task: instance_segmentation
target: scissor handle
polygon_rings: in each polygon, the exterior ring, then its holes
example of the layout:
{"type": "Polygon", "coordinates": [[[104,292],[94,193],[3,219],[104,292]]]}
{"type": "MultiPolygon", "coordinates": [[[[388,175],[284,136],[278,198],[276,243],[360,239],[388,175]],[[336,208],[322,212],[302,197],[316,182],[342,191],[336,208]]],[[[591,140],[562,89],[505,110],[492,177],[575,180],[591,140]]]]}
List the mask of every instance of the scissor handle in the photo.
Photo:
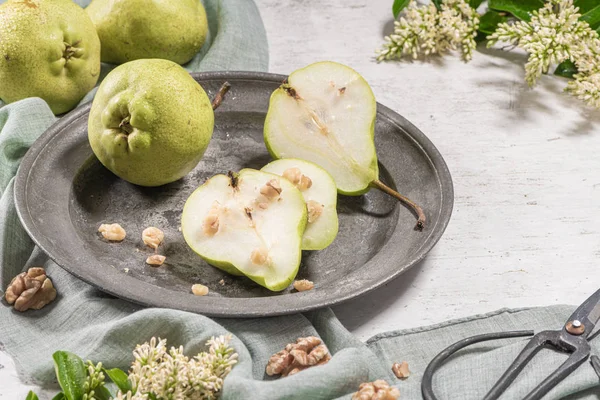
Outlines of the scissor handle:
{"type": "Polygon", "coordinates": [[[564,346],[568,346],[566,350],[573,352],[566,361],[528,394],[523,400],[536,400],[541,398],[582,364],[588,357],[590,353],[590,347],[586,339],[573,337],[574,343],[561,341],[562,331],[545,331],[539,333],[532,338],[523,349],[501,377],[484,397],[484,400],[497,400],[506,390],[533,357],[547,344],[551,344],[555,346],[560,343],[564,346]]]}
{"type": "Polygon", "coordinates": [[[444,362],[450,356],[463,348],[479,342],[502,339],[531,336],[534,336],[534,331],[527,330],[529,331],[515,331],[492,333],[479,335],[464,339],[448,347],[438,354],[428,365],[423,375],[421,387],[424,400],[438,400],[433,391],[433,376],[435,372],[444,362]]]}

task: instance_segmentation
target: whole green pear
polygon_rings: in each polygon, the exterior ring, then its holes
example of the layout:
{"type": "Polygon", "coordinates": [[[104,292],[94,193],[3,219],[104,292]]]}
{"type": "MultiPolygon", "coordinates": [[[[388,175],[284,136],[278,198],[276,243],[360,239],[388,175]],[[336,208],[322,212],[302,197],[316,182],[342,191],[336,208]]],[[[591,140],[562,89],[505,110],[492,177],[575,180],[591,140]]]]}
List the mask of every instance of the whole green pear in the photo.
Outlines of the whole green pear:
{"type": "Polygon", "coordinates": [[[100,42],[93,23],[82,8],[70,0],[9,0],[0,6],[0,98],[8,103],[31,97],[39,97],[46,101],[55,114],[64,113],[74,108],[87,92],[95,86],[100,74],[100,42]]]}
{"type": "Polygon", "coordinates": [[[180,66],[168,60],[156,59],[145,59],[126,63],[112,70],[102,82],[92,104],[88,122],[88,137],[92,150],[103,165],[122,179],[141,186],[160,186],[180,179],[193,169],[201,159],[210,141],[214,126],[214,114],[210,100],[200,85],[180,66]]]}
{"type": "Polygon", "coordinates": [[[200,0],[93,0],[86,10],[95,25],[102,44],[102,61],[114,64],[119,64],[134,60],[146,58],[160,58],[170,60],[182,65],[191,60],[205,42],[208,31],[208,24],[205,10],[200,0]]]}

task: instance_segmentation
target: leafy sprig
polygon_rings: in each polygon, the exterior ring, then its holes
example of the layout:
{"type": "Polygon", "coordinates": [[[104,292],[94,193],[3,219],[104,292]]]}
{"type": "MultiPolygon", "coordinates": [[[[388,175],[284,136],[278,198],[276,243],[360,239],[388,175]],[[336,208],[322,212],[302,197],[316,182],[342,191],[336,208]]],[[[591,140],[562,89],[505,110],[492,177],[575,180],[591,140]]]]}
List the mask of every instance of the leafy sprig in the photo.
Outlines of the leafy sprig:
{"type": "MultiPolygon", "coordinates": [[[[59,351],[53,354],[56,375],[62,391],[53,398],[53,400],[106,400],[114,399],[121,400],[163,400],[180,399],[201,400],[218,398],[225,378],[237,362],[238,355],[229,344],[232,336],[221,336],[207,340],[208,351],[200,353],[191,359],[183,354],[183,347],[167,349],[166,340],[153,338],[148,342],[137,346],[133,353],[134,359],[129,374],[117,368],[111,369],[104,369],[101,363],[85,362],[75,354],[65,351],[59,351]],[[114,397],[105,386],[106,376],[118,387],[118,391],[114,397]]],[[[38,400],[36,393],[30,392],[25,400],[38,400]]]]}
{"type": "Polygon", "coordinates": [[[383,48],[378,51],[377,61],[411,56],[415,58],[443,52],[453,49],[460,49],[464,60],[470,61],[476,41],[488,40],[488,47],[500,41],[521,48],[530,54],[525,67],[526,73],[525,78],[530,86],[534,85],[542,74],[547,74],[552,66],[556,66],[554,74],[571,79],[565,90],[592,106],[600,108],[600,3],[596,0],[487,0],[487,12],[481,15],[475,11],[484,2],[480,0],[434,0],[428,5],[418,6],[415,0],[394,0],[393,15],[400,18],[395,22],[394,33],[387,37],[383,48]]]}

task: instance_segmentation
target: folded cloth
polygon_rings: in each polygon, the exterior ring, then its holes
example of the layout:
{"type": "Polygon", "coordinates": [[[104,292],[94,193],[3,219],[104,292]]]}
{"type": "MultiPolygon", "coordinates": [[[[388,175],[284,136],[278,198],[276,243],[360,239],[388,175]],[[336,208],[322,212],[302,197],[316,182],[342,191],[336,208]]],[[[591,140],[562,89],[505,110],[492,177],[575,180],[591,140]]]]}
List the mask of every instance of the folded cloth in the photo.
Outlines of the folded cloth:
{"type": "MultiPolygon", "coordinates": [[[[56,119],[45,102],[39,99],[28,99],[0,108],[0,288],[4,290],[15,275],[29,267],[44,265],[59,294],[57,300],[40,311],[16,312],[4,302],[0,307],[0,343],[14,359],[20,374],[41,383],[55,382],[51,354],[57,350],[70,350],[85,359],[103,362],[106,367],[127,369],[132,360],[131,349],[155,336],[166,338],[170,345],[183,345],[186,355],[193,355],[204,349],[204,342],[213,335],[234,334],[232,343],[239,355],[239,362],[226,379],[222,394],[222,399],[349,399],[362,382],[384,379],[399,388],[403,399],[420,399],[420,379],[427,364],[437,353],[450,344],[467,336],[488,332],[516,329],[558,329],[574,309],[568,305],[536,309],[506,310],[430,327],[381,334],[362,344],[344,328],[328,308],[310,313],[262,319],[210,319],[201,315],[168,309],[145,308],[110,296],[73,277],[55,264],[33,244],[19,222],[13,200],[14,177],[21,159],[29,147],[56,119]],[[265,368],[269,357],[300,337],[320,335],[334,356],[330,362],[286,378],[273,379],[265,375],[265,368]],[[408,361],[414,375],[403,381],[398,380],[391,371],[392,363],[408,361]]],[[[206,0],[205,5],[211,22],[209,42],[186,67],[191,71],[212,70],[267,70],[267,44],[261,20],[254,3],[249,0],[206,0]]],[[[437,374],[434,381],[436,391],[441,399],[480,399],[523,346],[524,340],[508,340],[482,344],[457,354],[437,374]]],[[[556,388],[547,398],[598,399],[598,378],[587,363],[556,388]]],[[[564,359],[564,355],[548,351],[539,356],[507,392],[505,399],[519,399],[564,359]]],[[[600,343],[596,340],[591,342],[597,354],[600,343]]],[[[78,1],[85,6],[88,1],[78,1]]]]}

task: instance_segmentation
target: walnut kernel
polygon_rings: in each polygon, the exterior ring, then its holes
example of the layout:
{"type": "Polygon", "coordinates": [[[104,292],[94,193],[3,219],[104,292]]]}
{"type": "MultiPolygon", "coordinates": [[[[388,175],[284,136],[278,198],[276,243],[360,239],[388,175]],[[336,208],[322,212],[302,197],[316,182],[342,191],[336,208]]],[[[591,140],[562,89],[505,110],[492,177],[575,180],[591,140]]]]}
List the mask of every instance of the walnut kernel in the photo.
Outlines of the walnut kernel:
{"type": "Polygon", "coordinates": [[[260,193],[268,199],[273,200],[278,199],[282,191],[282,189],[277,179],[271,179],[260,189],[260,193]]]}
{"type": "Polygon", "coordinates": [[[300,292],[310,290],[314,288],[314,283],[311,281],[304,279],[302,280],[298,280],[294,281],[293,286],[298,292],[300,292]]]}
{"type": "Polygon", "coordinates": [[[44,268],[35,267],[18,275],[13,279],[6,290],[5,297],[8,304],[14,304],[14,308],[18,311],[25,311],[29,309],[40,309],[51,302],[56,298],[56,291],[50,279],[46,276],[44,268]]]}
{"type": "Polygon", "coordinates": [[[163,264],[166,259],[166,257],[162,255],[155,254],[150,256],[146,259],[146,263],[152,266],[158,267],[159,266],[163,265],[163,264]]]}
{"type": "Polygon", "coordinates": [[[394,387],[390,387],[388,383],[382,380],[375,380],[377,381],[366,383],[362,383],[359,387],[359,391],[354,393],[352,396],[351,400],[396,400],[399,398],[400,394],[399,390],[394,387]]]}
{"type": "Polygon", "coordinates": [[[323,212],[324,206],[318,202],[314,200],[310,200],[307,202],[308,216],[308,222],[311,223],[317,220],[322,213],[323,212]]]}
{"type": "Polygon", "coordinates": [[[400,379],[405,379],[409,377],[411,373],[407,362],[403,361],[402,363],[394,363],[392,366],[392,370],[396,377],[400,379]]]}
{"type": "Polygon", "coordinates": [[[260,247],[253,250],[250,256],[251,262],[256,265],[263,265],[267,262],[268,256],[268,250],[262,247],[260,247]]]}
{"type": "Polygon", "coordinates": [[[209,289],[207,286],[200,284],[194,284],[192,287],[192,291],[194,295],[199,296],[204,296],[208,294],[209,293],[209,289]]]}
{"type": "Polygon", "coordinates": [[[205,235],[209,236],[213,236],[218,232],[219,226],[219,213],[220,209],[219,205],[216,201],[212,206],[207,215],[203,223],[203,231],[205,235]]]}
{"type": "Polygon", "coordinates": [[[164,232],[159,229],[155,227],[147,227],[142,233],[142,239],[145,244],[149,247],[155,250],[157,249],[164,239],[164,232]]]}
{"type": "Polygon", "coordinates": [[[270,358],[266,368],[266,372],[269,376],[276,375],[289,376],[310,367],[325,364],[330,360],[331,356],[327,348],[318,337],[314,337],[298,338],[296,343],[288,344],[285,349],[275,354],[270,358]]]}
{"type": "Polygon", "coordinates": [[[112,224],[101,224],[98,230],[106,240],[113,241],[119,242],[124,240],[126,236],[126,232],[117,222],[112,224]]]}
{"type": "Polygon", "coordinates": [[[282,175],[285,178],[295,185],[300,191],[306,190],[312,186],[312,180],[307,176],[302,174],[301,169],[294,167],[285,170],[282,175]]]}

